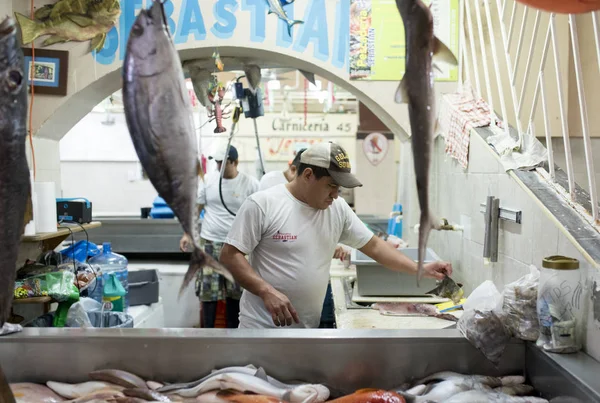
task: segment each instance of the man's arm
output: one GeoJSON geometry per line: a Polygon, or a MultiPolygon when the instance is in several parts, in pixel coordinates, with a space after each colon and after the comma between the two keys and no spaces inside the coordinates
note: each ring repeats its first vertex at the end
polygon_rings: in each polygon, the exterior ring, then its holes
{"type": "Polygon", "coordinates": [[[263,301],[266,308],[269,312],[275,325],[280,326],[290,326],[294,322],[299,324],[299,318],[296,311],[287,297],[281,293],[260,277],[250,265],[243,253],[233,246],[229,244],[224,244],[220,257],[220,262],[229,269],[236,281],[246,290],[260,297],[263,301]]]}
{"type": "MultiPolygon", "coordinates": [[[[416,275],[417,271],[417,263],[412,260],[396,249],[390,244],[377,236],[373,236],[367,244],[359,250],[385,267],[392,270],[416,275]]],[[[452,268],[451,264],[444,262],[433,262],[424,265],[425,277],[434,278],[440,280],[444,279],[445,275],[452,276],[452,268]]]]}

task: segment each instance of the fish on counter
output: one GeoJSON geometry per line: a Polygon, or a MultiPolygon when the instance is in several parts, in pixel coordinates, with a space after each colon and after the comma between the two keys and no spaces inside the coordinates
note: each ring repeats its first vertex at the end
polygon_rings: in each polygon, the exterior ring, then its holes
{"type": "Polygon", "coordinates": [[[274,14],[278,16],[282,21],[286,22],[289,35],[292,36],[292,27],[297,24],[302,24],[305,22],[301,20],[294,20],[289,18],[284,10],[280,0],[266,0],[269,6],[269,10],[268,14],[274,14]]]}
{"type": "Polygon", "coordinates": [[[153,186],[174,212],[186,233],[191,235],[194,246],[189,267],[180,290],[180,295],[203,267],[209,266],[216,272],[233,282],[233,275],[219,263],[200,248],[198,217],[196,205],[198,178],[203,172],[198,156],[196,138],[190,101],[180,60],[167,26],[164,5],[156,0],[148,10],[142,8],[133,25],[127,44],[123,69],[123,99],[126,122],[138,157],[153,186]]]}
{"type": "Polygon", "coordinates": [[[15,398],[18,403],[55,403],[64,401],[66,400],[46,386],[33,383],[14,383],[10,384],[10,388],[15,398]]]}
{"type": "Polygon", "coordinates": [[[103,370],[99,370],[89,373],[89,377],[91,380],[105,382],[111,384],[118,385],[125,388],[135,388],[148,389],[148,386],[145,381],[136,375],[126,371],[111,369],[107,369],[103,370]]]}
{"type": "Polygon", "coordinates": [[[405,398],[396,392],[377,389],[361,389],[352,394],[341,397],[330,401],[332,403],[406,403],[405,398]]]}
{"type": "Polygon", "coordinates": [[[454,65],[458,64],[457,59],[447,47],[433,33],[433,17],[429,7],[420,0],[396,0],[397,8],[403,21],[406,41],[406,54],[405,73],[396,93],[395,99],[396,103],[407,103],[411,130],[411,139],[417,190],[421,212],[418,242],[418,259],[417,286],[422,276],[426,247],[431,229],[440,229],[439,220],[433,218],[430,210],[429,197],[429,175],[433,146],[435,125],[437,120],[435,110],[434,74],[432,68],[432,58],[440,59],[454,65]]]}
{"type": "Polygon", "coordinates": [[[14,12],[21,29],[23,44],[29,44],[39,37],[50,35],[41,45],[45,46],[70,41],[84,41],[91,40],[91,51],[98,51],[102,49],[106,40],[107,33],[114,27],[121,14],[120,0],[62,0],[54,4],[47,5],[39,9],[34,15],[39,21],[35,21],[22,14],[14,12]]]}
{"type": "Polygon", "coordinates": [[[457,394],[445,400],[444,403],[548,403],[548,400],[537,397],[513,396],[507,395],[502,393],[490,392],[472,390],[457,394]]]}
{"type": "Polygon", "coordinates": [[[195,397],[212,390],[219,389],[223,390],[228,389],[241,392],[249,392],[261,395],[273,396],[291,403],[314,403],[326,401],[330,395],[329,391],[325,386],[316,384],[304,384],[298,385],[291,389],[285,388],[279,388],[266,381],[252,375],[241,373],[229,372],[231,373],[222,373],[211,377],[205,381],[191,388],[181,389],[170,392],[185,397],[195,397]]]}
{"type": "Polygon", "coordinates": [[[248,394],[242,393],[238,391],[226,390],[218,391],[216,395],[219,399],[222,399],[228,402],[237,403],[285,403],[287,402],[279,398],[273,396],[254,394],[248,394]]]}
{"type": "Polygon", "coordinates": [[[118,385],[105,382],[91,381],[76,384],[72,384],[52,381],[48,381],[45,385],[57,394],[68,399],[75,399],[87,396],[92,394],[105,392],[109,393],[116,392],[120,392],[125,388],[118,385]]]}
{"type": "Polygon", "coordinates": [[[377,309],[382,315],[395,316],[427,316],[455,322],[459,319],[452,314],[440,313],[436,307],[430,304],[418,303],[409,303],[397,302],[395,303],[376,303],[372,305],[372,309],[377,309]]]}
{"type": "Polygon", "coordinates": [[[168,402],[173,402],[170,398],[156,391],[145,388],[133,388],[129,389],[124,389],[123,394],[128,397],[131,397],[143,399],[147,401],[168,402]]]}

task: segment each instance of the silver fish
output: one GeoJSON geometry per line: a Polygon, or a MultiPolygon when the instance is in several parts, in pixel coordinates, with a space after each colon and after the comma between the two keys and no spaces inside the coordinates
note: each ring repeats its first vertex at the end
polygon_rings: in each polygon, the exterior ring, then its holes
{"type": "MultiPolygon", "coordinates": [[[[507,383],[503,383],[503,378],[479,375],[465,375],[450,371],[444,371],[430,375],[416,382],[415,385],[426,384],[433,382],[452,380],[462,380],[466,379],[472,381],[470,382],[481,384],[493,388],[507,385],[507,383]]],[[[506,378],[516,382],[517,377],[512,376],[506,378]]],[[[525,379],[519,376],[517,380],[525,379]]]]}
{"type": "Polygon", "coordinates": [[[467,391],[455,395],[448,399],[443,401],[445,403],[548,403],[548,400],[536,397],[522,397],[512,396],[500,393],[480,391],[467,391]]]}
{"type": "Polygon", "coordinates": [[[17,36],[17,29],[14,20],[9,17],[0,23],[0,201],[0,227],[2,231],[0,254],[0,335],[21,330],[20,326],[11,325],[6,323],[10,315],[14,291],[18,251],[25,222],[25,214],[31,204],[30,176],[26,156],[27,85],[24,76],[24,57],[17,36]]]}
{"type": "Polygon", "coordinates": [[[156,391],[151,390],[146,388],[145,389],[141,388],[134,388],[130,389],[124,389],[123,394],[128,397],[131,397],[143,399],[147,401],[167,402],[171,402],[172,400],[166,396],[156,391]]]}
{"type": "Polygon", "coordinates": [[[279,0],[267,0],[268,4],[270,8],[268,14],[275,14],[280,18],[287,23],[288,31],[289,35],[292,36],[291,29],[295,24],[303,24],[304,22],[300,20],[293,20],[288,17],[279,0]]]}
{"type": "Polygon", "coordinates": [[[430,9],[421,0],[395,0],[404,24],[406,41],[406,53],[405,74],[398,88],[395,99],[396,103],[408,103],[408,109],[412,134],[411,139],[418,196],[421,212],[418,245],[418,259],[417,286],[422,276],[425,252],[430,230],[434,228],[439,229],[439,220],[434,219],[431,214],[428,195],[429,187],[429,174],[431,158],[433,150],[433,143],[436,118],[435,111],[434,74],[432,68],[432,57],[437,56],[457,66],[457,60],[449,49],[435,37],[433,30],[433,19],[430,9]]]}
{"type": "MultiPolygon", "coordinates": [[[[273,378],[267,377],[265,372],[264,377],[262,374],[265,370],[258,369],[251,365],[244,367],[228,367],[217,370],[213,370],[210,374],[198,380],[186,383],[183,383],[166,385],[155,390],[160,393],[167,393],[182,389],[189,389],[197,386],[218,375],[228,373],[240,373],[257,377],[273,384],[273,378]]],[[[282,387],[282,383],[273,385],[277,387],[282,387]]]]}
{"type": "Polygon", "coordinates": [[[329,398],[330,392],[324,385],[313,385],[309,384],[299,385],[292,389],[282,388],[275,387],[268,382],[260,379],[254,376],[240,373],[227,373],[220,374],[192,388],[179,390],[174,393],[184,397],[194,397],[202,394],[208,391],[219,389],[223,390],[228,389],[235,390],[241,392],[251,392],[257,394],[271,396],[279,398],[291,403],[311,403],[324,402],[329,398]]]}
{"type": "Polygon", "coordinates": [[[198,177],[203,174],[197,153],[197,145],[190,102],[181,63],[168,29],[163,3],[156,0],[149,10],[141,10],[133,24],[127,44],[123,70],[123,101],[127,124],[136,152],[147,175],[160,196],[168,203],[187,234],[191,234],[194,246],[189,267],[180,290],[180,295],[203,267],[207,265],[233,283],[233,276],[213,258],[202,251],[199,244],[199,217],[196,205],[198,177]]]}
{"type": "Polygon", "coordinates": [[[114,391],[119,392],[124,389],[123,387],[113,384],[105,382],[91,381],[75,384],[64,383],[52,381],[48,381],[45,385],[57,394],[68,399],[74,399],[84,397],[91,394],[102,392],[114,391]]]}
{"type": "Polygon", "coordinates": [[[89,373],[89,379],[96,381],[100,381],[121,386],[127,388],[147,388],[145,381],[136,375],[123,370],[109,369],[99,370],[89,373]]]}

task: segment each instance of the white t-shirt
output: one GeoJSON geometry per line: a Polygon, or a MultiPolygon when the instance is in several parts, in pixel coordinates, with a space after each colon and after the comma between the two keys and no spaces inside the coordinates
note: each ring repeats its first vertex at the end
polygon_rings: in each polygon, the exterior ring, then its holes
{"type": "MultiPolygon", "coordinates": [[[[219,193],[219,184],[220,172],[211,172],[205,176],[205,181],[200,181],[199,186],[197,203],[204,205],[205,213],[201,227],[201,237],[214,242],[224,242],[230,229],[235,217],[228,212],[223,205],[219,193]]],[[[234,179],[223,179],[222,184],[222,192],[225,203],[229,209],[236,214],[247,197],[258,191],[259,183],[257,179],[239,171],[238,174],[234,179]]]]}
{"type": "Polygon", "coordinates": [[[259,190],[264,190],[275,186],[280,184],[284,184],[288,183],[287,179],[282,171],[274,171],[267,173],[261,178],[259,186],[259,190]]]}
{"type": "MultiPolygon", "coordinates": [[[[327,210],[314,209],[294,197],[284,185],[278,185],[268,191],[260,191],[249,197],[240,209],[225,242],[235,247],[243,253],[250,255],[250,264],[265,281],[287,296],[299,315],[300,323],[291,325],[295,328],[315,328],[319,326],[323,303],[330,275],[330,265],[335,248],[338,242],[360,249],[373,237],[373,233],[361,222],[343,198],[337,198],[327,210]]],[[[244,289],[240,304],[240,328],[276,328],[261,298],[244,289]]]]}

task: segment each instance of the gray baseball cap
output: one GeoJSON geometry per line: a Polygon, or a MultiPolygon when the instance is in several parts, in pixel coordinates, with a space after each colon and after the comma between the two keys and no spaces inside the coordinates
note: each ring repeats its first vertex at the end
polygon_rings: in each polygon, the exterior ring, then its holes
{"type": "Polygon", "coordinates": [[[331,142],[321,142],[312,145],[301,154],[301,163],[323,168],[327,169],[330,175],[336,184],[346,188],[353,188],[362,186],[362,184],[351,171],[351,166],[348,155],[344,149],[338,144],[331,142]]]}

